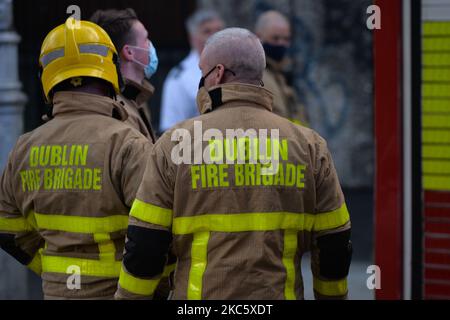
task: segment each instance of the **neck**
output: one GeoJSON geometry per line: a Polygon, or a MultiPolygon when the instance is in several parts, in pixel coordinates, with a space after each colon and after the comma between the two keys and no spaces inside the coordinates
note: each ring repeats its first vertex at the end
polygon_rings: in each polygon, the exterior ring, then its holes
{"type": "Polygon", "coordinates": [[[136,82],[136,83],[140,84],[142,83],[144,79],[144,75],[142,70],[136,68],[137,64],[136,63],[127,61],[121,65],[121,70],[122,76],[126,79],[136,82]]]}
{"type": "Polygon", "coordinates": [[[98,83],[94,83],[87,85],[77,88],[72,88],[68,91],[79,92],[81,92],[91,94],[108,97],[111,97],[111,89],[108,87],[102,84],[98,83]]]}

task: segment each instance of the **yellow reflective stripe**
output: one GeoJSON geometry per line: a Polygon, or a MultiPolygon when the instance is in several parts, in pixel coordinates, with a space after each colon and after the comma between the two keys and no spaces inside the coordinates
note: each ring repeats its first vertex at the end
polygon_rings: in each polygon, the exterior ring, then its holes
{"type": "Polygon", "coordinates": [[[41,253],[38,251],[35,255],[31,262],[27,265],[28,268],[35,273],[40,276],[42,272],[42,264],[41,253]]]}
{"type": "MultiPolygon", "coordinates": [[[[423,66],[428,67],[439,67],[450,66],[450,54],[448,53],[425,53],[422,55],[423,61],[423,66]]],[[[429,96],[430,96],[428,91],[423,90],[424,97],[429,96]]]]}
{"type": "MultiPolygon", "coordinates": [[[[422,47],[423,51],[450,51],[450,38],[443,38],[439,39],[431,38],[424,38],[422,42],[422,47]]],[[[441,70],[444,71],[441,73],[445,73],[445,70],[441,70]]],[[[426,80],[426,78],[423,79],[426,80]]]]}
{"type": "Polygon", "coordinates": [[[450,22],[444,21],[440,22],[433,21],[431,22],[424,22],[422,25],[423,30],[422,31],[423,36],[442,36],[449,35],[450,33],[450,22]]]}
{"type": "MultiPolygon", "coordinates": [[[[422,94],[424,98],[435,97],[449,97],[450,93],[448,89],[448,85],[432,84],[423,84],[422,87],[422,94]]],[[[450,66],[450,56],[449,54],[447,64],[449,64],[450,66]]],[[[429,125],[425,125],[426,128],[429,125]]]]}
{"type": "Polygon", "coordinates": [[[42,268],[43,272],[58,273],[67,274],[71,274],[71,272],[67,270],[74,267],[74,266],[80,268],[81,275],[90,276],[104,277],[111,278],[118,278],[120,274],[121,266],[121,262],[119,261],[108,260],[108,261],[86,259],[55,256],[57,257],[42,255],[42,268]]]}
{"type": "Polygon", "coordinates": [[[422,110],[424,113],[437,112],[441,113],[442,112],[450,112],[450,106],[447,101],[449,101],[446,99],[423,99],[422,110]]]}
{"type": "Polygon", "coordinates": [[[345,202],[340,208],[330,212],[320,213],[315,215],[315,219],[313,229],[313,231],[322,231],[337,228],[347,223],[350,219],[349,213],[345,202]]]}
{"type": "Polygon", "coordinates": [[[295,261],[294,261],[297,250],[297,236],[298,232],[295,230],[286,230],[284,233],[284,245],[283,256],[282,261],[285,267],[286,271],[285,295],[286,300],[296,300],[295,287],[296,272],[295,271],[295,261]]]}
{"type": "Polygon", "coordinates": [[[315,277],[313,277],[313,284],[314,290],[318,293],[322,295],[329,296],[342,296],[346,294],[348,290],[347,289],[347,279],[340,280],[336,281],[324,281],[319,279],[315,277]]]}
{"type": "Polygon", "coordinates": [[[431,129],[435,128],[446,129],[450,129],[450,115],[422,115],[422,127],[425,129],[431,129]]]}
{"type": "Polygon", "coordinates": [[[120,273],[119,283],[120,287],[126,290],[131,293],[141,295],[148,296],[152,296],[157,287],[160,279],[152,280],[136,278],[124,270],[123,266],[120,273]]]}
{"type": "Polygon", "coordinates": [[[444,176],[424,175],[423,178],[423,187],[425,190],[444,191],[450,191],[450,176],[444,176]]]}
{"type": "Polygon", "coordinates": [[[170,227],[172,224],[172,210],[160,207],[144,202],[140,200],[136,199],[133,203],[131,210],[130,215],[142,221],[153,224],[165,227],[170,227]]]}
{"type": "Polygon", "coordinates": [[[302,213],[280,212],[256,213],[226,214],[209,214],[191,217],[185,217],[175,218],[173,223],[172,232],[177,235],[192,234],[203,231],[224,232],[270,231],[275,230],[294,230],[321,231],[340,227],[349,221],[349,214],[345,204],[340,208],[330,212],[320,213],[315,215],[302,213]]]}
{"type": "Polygon", "coordinates": [[[124,215],[119,215],[103,217],[86,217],[74,216],[52,215],[34,213],[35,218],[39,229],[54,230],[77,233],[109,233],[127,229],[128,223],[128,216],[124,215]]]}
{"type": "Polygon", "coordinates": [[[100,260],[109,259],[115,260],[115,255],[116,249],[113,241],[110,240],[110,235],[106,233],[100,233],[98,234],[94,234],[94,239],[97,244],[98,244],[99,250],[100,260]]]}
{"type": "Polygon", "coordinates": [[[422,133],[422,142],[425,143],[435,143],[446,144],[450,144],[450,130],[423,130],[422,133]]]}
{"type": "Polygon", "coordinates": [[[14,217],[15,218],[0,217],[0,231],[11,232],[20,232],[31,231],[32,229],[31,227],[25,218],[21,217],[18,218],[14,217]]]}
{"type": "Polygon", "coordinates": [[[166,265],[165,269],[164,267],[163,277],[169,277],[170,274],[174,271],[175,271],[176,267],[176,263],[174,263],[170,265],[166,265]]]}
{"type": "Polygon", "coordinates": [[[437,160],[433,161],[429,160],[424,160],[423,163],[423,174],[433,174],[450,175],[450,161],[441,161],[437,160]]]}
{"type": "Polygon", "coordinates": [[[189,275],[188,288],[187,296],[188,300],[202,300],[202,294],[203,276],[206,269],[207,261],[207,248],[209,240],[210,234],[209,232],[201,232],[194,234],[191,251],[191,266],[189,275]]]}
{"type": "Polygon", "coordinates": [[[224,232],[268,231],[273,230],[293,229],[300,230],[306,229],[311,230],[314,223],[314,215],[283,212],[272,212],[270,213],[254,213],[232,214],[224,214],[204,215],[192,217],[187,217],[175,218],[172,231],[176,235],[190,234],[203,231],[224,232]]]}
{"type": "Polygon", "coordinates": [[[422,148],[422,154],[423,158],[432,159],[450,159],[450,146],[439,146],[427,145],[423,145],[422,148]]]}

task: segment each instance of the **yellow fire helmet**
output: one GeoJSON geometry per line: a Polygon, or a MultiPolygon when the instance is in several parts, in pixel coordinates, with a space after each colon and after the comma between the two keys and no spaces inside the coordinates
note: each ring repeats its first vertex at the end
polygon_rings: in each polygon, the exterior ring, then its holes
{"type": "Polygon", "coordinates": [[[99,26],[91,22],[85,21],[79,21],[72,18],[68,18],[65,24],[60,25],[51,31],[46,37],[42,45],[39,62],[41,70],[41,80],[45,97],[50,102],[49,96],[51,91],[55,86],[64,81],[72,78],[87,77],[92,77],[102,79],[108,82],[113,86],[116,93],[120,93],[120,88],[118,58],[117,51],[108,34],[99,26]]]}

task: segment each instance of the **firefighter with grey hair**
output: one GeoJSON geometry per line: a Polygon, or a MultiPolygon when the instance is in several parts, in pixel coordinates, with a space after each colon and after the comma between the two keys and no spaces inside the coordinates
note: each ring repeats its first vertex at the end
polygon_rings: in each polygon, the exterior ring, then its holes
{"type": "Polygon", "coordinates": [[[170,243],[177,258],[173,297],[178,300],[193,299],[232,300],[303,299],[301,256],[308,251],[312,252],[312,269],[316,298],[342,299],[347,297],[347,277],[351,260],[350,219],[333,162],[324,139],[315,132],[272,113],[273,96],[261,83],[266,63],[264,50],[257,36],[245,29],[229,28],[215,34],[209,39],[201,56],[199,66],[202,72],[197,99],[200,116],[180,123],[161,137],[150,154],[144,176],[131,210],[121,274],[116,299],[151,298],[163,273],[170,243]],[[179,154],[181,147],[187,154],[186,160],[195,159],[198,151],[207,158],[202,161],[181,161],[173,155],[179,154]],[[229,137],[229,131],[236,132],[240,129],[246,131],[249,135],[229,137]],[[271,132],[270,137],[249,134],[265,130],[271,132]],[[200,139],[196,139],[200,123],[204,133],[200,139]],[[255,156],[255,145],[266,145],[265,149],[258,148],[255,156]]]}
{"type": "Polygon", "coordinates": [[[186,23],[186,27],[190,41],[191,51],[187,57],[179,64],[171,70],[164,83],[161,104],[160,131],[165,131],[177,123],[196,116],[199,114],[196,105],[196,85],[201,76],[200,70],[198,68],[199,58],[206,41],[211,35],[224,28],[224,22],[217,12],[210,10],[199,10],[189,17],[186,23]]]}

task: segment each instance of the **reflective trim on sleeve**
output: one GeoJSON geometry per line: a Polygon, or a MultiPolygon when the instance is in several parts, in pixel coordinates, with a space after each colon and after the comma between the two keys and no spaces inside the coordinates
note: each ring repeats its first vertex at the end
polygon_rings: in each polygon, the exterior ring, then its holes
{"type": "Polygon", "coordinates": [[[285,295],[286,300],[296,300],[295,287],[296,274],[295,269],[295,257],[297,250],[298,241],[297,238],[298,232],[295,230],[284,230],[284,246],[282,262],[285,267],[286,271],[285,295]]]}
{"type": "Polygon", "coordinates": [[[350,219],[349,213],[345,202],[341,207],[333,211],[321,213],[316,214],[314,223],[313,227],[313,231],[322,231],[337,228],[346,224],[350,219]]]}
{"type": "Polygon", "coordinates": [[[33,229],[32,228],[25,218],[21,217],[8,218],[6,217],[0,217],[0,232],[23,232],[30,231],[33,229]]]}
{"type": "Polygon", "coordinates": [[[99,260],[86,259],[67,257],[42,255],[42,271],[45,272],[51,273],[72,274],[79,269],[80,275],[113,278],[119,278],[121,267],[121,262],[109,259],[105,261],[99,260]]]}
{"type": "Polygon", "coordinates": [[[128,224],[128,215],[118,215],[103,217],[87,217],[75,216],[53,215],[42,214],[34,212],[36,220],[37,226],[40,229],[53,230],[76,233],[110,233],[128,229],[127,228],[128,224]]]}
{"type": "Polygon", "coordinates": [[[42,262],[40,249],[36,254],[32,260],[27,266],[29,269],[38,275],[41,276],[42,270],[42,262]]]}
{"type": "Polygon", "coordinates": [[[172,224],[172,210],[153,205],[142,201],[137,199],[135,199],[131,208],[130,215],[144,222],[161,226],[166,227],[170,227],[172,224]]]}
{"type": "Polygon", "coordinates": [[[159,283],[160,279],[153,280],[143,279],[137,278],[126,272],[122,266],[120,273],[119,284],[121,288],[131,293],[145,296],[149,296],[153,295],[159,283]]]}
{"type": "Polygon", "coordinates": [[[171,273],[175,271],[176,267],[176,263],[172,263],[174,264],[168,265],[164,268],[163,277],[169,277],[171,273]]]}
{"type": "Polygon", "coordinates": [[[313,277],[313,286],[315,291],[320,294],[326,296],[342,296],[346,294],[348,290],[347,289],[347,280],[346,278],[342,280],[334,281],[324,281],[319,279],[315,277],[313,277]]]}
{"type": "Polygon", "coordinates": [[[192,244],[191,253],[191,266],[189,274],[188,286],[188,290],[187,295],[188,300],[201,300],[202,298],[203,276],[206,269],[207,262],[207,258],[208,250],[207,250],[210,234],[209,232],[200,232],[195,234],[192,244]]]}

